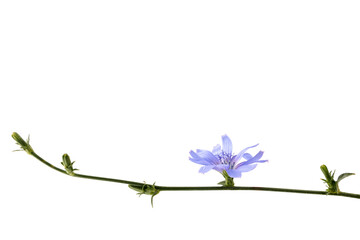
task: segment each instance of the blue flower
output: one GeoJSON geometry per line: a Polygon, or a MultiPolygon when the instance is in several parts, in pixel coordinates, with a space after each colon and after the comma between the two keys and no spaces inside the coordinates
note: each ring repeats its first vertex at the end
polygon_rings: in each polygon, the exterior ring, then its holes
{"type": "Polygon", "coordinates": [[[207,150],[203,150],[197,149],[196,152],[191,150],[189,159],[193,162],[198,164],[203,165],[198,172],[205,173],[213,169],[223,174],[224,176],[224,170],[230,178],[240,178],[243,172],[248,172],[254,169],[258,165],[255,163],[261,163],[269,161],[267,160],[260,160],[264,152],[260,151],[254,156],[245,152],[249,149],[258,146],[258,144],[246,148],[241,151],[237,154],[233,154],[233,150],[232,143],[230,139],[226,134],[222,138],[222,149],[219,144],[215,146],[211,152],[207,150]],[[240,162],[243,157],[246,161],[240,162]]]}

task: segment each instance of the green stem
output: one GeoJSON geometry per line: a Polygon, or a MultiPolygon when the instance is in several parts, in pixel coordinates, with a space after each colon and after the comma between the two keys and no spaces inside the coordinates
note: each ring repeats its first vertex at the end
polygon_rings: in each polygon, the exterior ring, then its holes
{"type": "Polygon", "coordinates": [[[39,156],[34,152],[32,152],[31,155],[46,165],[55,170],[65,174],[68,175],[66,171],[54,166],[54,165],[51,164],[39,156]]]}
{"type": "MultiPolygon", "coordinates": [[[[126,184],[137,185],[143,185],[144,183],[137,182],[124,180],[109,178],[93,176],[88,175],[78,174],[74,173],[73,177],[76,177],[90,179],[104,181],[120,183],[126,184]]],[[[30,154],[46,165],[57,171],[70,176],[66,171],[54,166],[39,156],[35,153],[30,154]]]]}
{"type": "MultiPolygon", "coordinates": [[[[360,199],[360,194],[356,194],[343,192],[335,193],[329,193],[325,191],[308,190],[294,189],[281,188],[259,187],[248,187],[232,186],[228,187],[224,186],[220,187],[221,186],[211,186],[205,187],[199,186],[189,187],[181,186],[177,187],[161,186],[154,185],[154,188],[160,191],[216,191],[233,190],[231,191],[240,190],[263,191],[281,192],[296,193],[308,194],[325,195],[333,195],[354,198],[360,199]]],[[[72,176],[76,177],[104,181],[113,182],[131,185],[139,186],[143,186],[144,183],[137,182],[118,179],[109,178],[93,176],[80,174],[75,174],[72,176]]],[[[64,174],[69,175],[66,171],[54,166],[33,152],[31,155],[46,165],[64,174]]]]}
{"type": "Polygon", "coordinates": [[[294,189],[281,188],[261,187],[249,187],[245,186],[223,187],[217,187],[219,186],[214,187],[210,186],[211,187],[172,187],[160,186],[156,186],[157,189],[161,191],[205,191],[226,190],[241,190],[262,191],[282,192],[295,193],[309,194],[324,195],[334,195],[353,198],[357,198],[360,199],[360,194],[356,194],[343,192],[337,193],[329,193],[325,191],[310,190],[294,189]]]}

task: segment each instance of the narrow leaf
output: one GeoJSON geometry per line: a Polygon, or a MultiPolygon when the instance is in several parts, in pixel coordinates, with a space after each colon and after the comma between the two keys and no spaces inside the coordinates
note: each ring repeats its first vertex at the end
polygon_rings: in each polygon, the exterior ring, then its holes
{"type": "Polygon", "coordinates": [[[355,173],[344,173],[342,174],[338,177],[337,182],[338,183],[345,178],[351,176],[351,175],[355,175],[355,173]]]}
{"type": "Polygon", "coordinates": [[[217,184],[220,185],[225,186],[226,182],[224,181],[222,181],[217,184]]]}

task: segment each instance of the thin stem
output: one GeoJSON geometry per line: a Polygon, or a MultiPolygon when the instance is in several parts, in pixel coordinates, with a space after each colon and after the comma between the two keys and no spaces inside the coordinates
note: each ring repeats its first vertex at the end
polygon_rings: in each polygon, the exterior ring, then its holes
{"type": "MultiPolygon", "coordinates": [[[[137,182],[124,180],[109,178],[86,175],[73,173],[75,174],[71,176],[82,178],[97,180],[104,181],[120,183],[126,184],[137,185],[144,185],[144,183],[137,182]]],[[[35,153],[30,154],[46,165],[57,171],[70,176],[66,171],[54,166],[39,156],[35,153]]]]}
{"type": "Polygon", "coordinates": [[[78,174],[75,173],[74,176],[75,177],[90,179],[104,181],[120,183],[132,185],[144,185],[144,183],[137,182],[124,180],[118,179],[109,178],[93,176],[88,175],[78,174]]]}
{"type": "MultiPolygon", "coordinates": [[[[190,187],[182,186],[177,187],[165,186],[161,186],[153,185],[154,188],[160,191],[219,191],[230,190],[234,191],[239,190],[264,191],[280,192],[299,193],[305,194],[328,195],[333,195],[354,198],[360,199],[360,194],[356,194],[343,192],[335,193],[329,193],[325,191],[308,190],[294,189],[281,188],[259,187],[248,187],[242,186],[244,187],[236,186],[229,187],[223,186],[209,186],[205,187],[199,186],[190,187]]],[[[142,186],[146,185],[145,183],[109,178],[78,174],[74,173],[74,177],[84,178],[89,179],[104,181],[120,183],[135,186],[142,186]]],[[[46,165],[52,168],[57,171],[70,176],[67,172],[53,165],[46,161],[35,153],[34,152],[30,154],[46,165]]]]}
{"type": "Polygon", "coordinates": [[[51,164],[39,156],[34,152],[32,152],[31,155],[46,165],[55,170],[65,174],[68,175],[66,171],[54,166],[54,165],[51,164]]]}
{"type": "Polygon", "coordinates": [[[225,190],[241,190],[262,191],[282,192],[297,193],[307,194],[326,195],[334,195],[360,199],[360,194],[357,194],[341,192],[336,194],[329,193],[325,191],[310,190],[294,189],[281,188],[259,187],[235,186],[233,187],[211,187],[213,186],[207,187],[173,187],[157,186],[155,187],[161,191],[204,191],[225,190]]]}
{"type": "Polygon", "coordinates": [[[242,187],[238,186],[230,187],[173,187],[157,186],[155,187],[161,191],[204,191],[225,190],[242,190],[263,191],[281,192],[298,193],[306,194],[327,195],[333,195],[347,197],[360,199],[360,194],[356,194],[343,192],[335,193],[329,193],[325,191],[309,190],[293,189],[281,188],[259,187],[242,187]]]}

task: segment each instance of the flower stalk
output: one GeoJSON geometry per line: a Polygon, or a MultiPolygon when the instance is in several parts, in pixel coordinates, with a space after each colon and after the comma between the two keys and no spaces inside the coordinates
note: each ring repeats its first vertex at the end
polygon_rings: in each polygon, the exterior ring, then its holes
{"type": "Polygon", "coordinates": [[[226,171],[224,170],[223,169],[222,175],[224,176],[225,180],[218,183],[219,185],[223,185],[225,187],[233,187],[234,185],[234,179],[228,175],[226,171]]]}
{"type": "Polygon", "coordinates": [[[345,173],[340,175],[336,181],[334,179],[334,172],[329,171],[325,165],[320,166],[325,178],[323,180],[327,185],[327,190],[325,191],[294,189],[281,188],[261,187],[239,186],[234,186],[234,182],[232,177],[225,171],[221,172],[225,179],[225,181],[218,183],[224,186],[159,186],[154,184],[150,185],[145,183],[138,182],[119,179],[110,178],[87,175],[80,174],[73,172],[78,169],[73,168],[74,161],[72,163],[68,154],[63,154],[63,161],[60,163],[64,166],[65,170],[59,168],[53,165],[36,154],[30,145],[29,140],[25,141],[17,133],[13,133],[12,137],[23,150],[37,159],[44,164],[53,169],[64,174],[76,177],[95,180],[127,184],[132,189],[138,192],[139,195],[145,194],[146,195],[151,195],[151,203],[153,206],[153,198],[162,191],[229,191],[268,191],[277,192],[298,193],[305,194],[328,195],[332,195],[360,199],[360,194],[341,192],[339,189],[339,182],[345,178],[355,174],[353,173],[345,173]]]}

